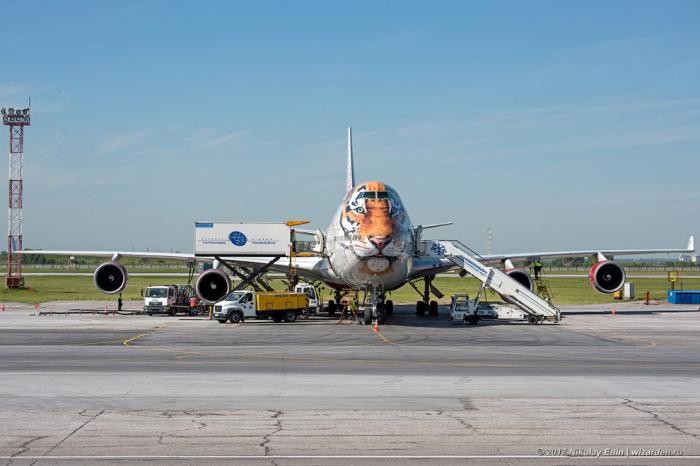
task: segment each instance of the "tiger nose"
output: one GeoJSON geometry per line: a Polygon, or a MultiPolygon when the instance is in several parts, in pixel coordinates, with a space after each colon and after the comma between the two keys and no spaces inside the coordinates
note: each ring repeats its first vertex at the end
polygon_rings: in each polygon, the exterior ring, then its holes
{"type": "Polygon", "coordinates": [[[392,240],[391,236],[374,236],[368,238],[370,242],[380,250],[381,250],[392,240]]]}

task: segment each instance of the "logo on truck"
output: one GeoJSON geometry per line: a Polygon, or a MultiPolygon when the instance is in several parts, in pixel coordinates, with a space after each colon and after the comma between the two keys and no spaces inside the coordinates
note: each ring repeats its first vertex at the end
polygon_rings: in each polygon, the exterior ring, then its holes
{"type": "Polygon", "coordinates": [[[246,236],[241,232],[239,231],[234,231],[230,233],[229,238],[229,239],[233,245],[238,246],[243,246],[246,244],[247,240],[246,236]]]}

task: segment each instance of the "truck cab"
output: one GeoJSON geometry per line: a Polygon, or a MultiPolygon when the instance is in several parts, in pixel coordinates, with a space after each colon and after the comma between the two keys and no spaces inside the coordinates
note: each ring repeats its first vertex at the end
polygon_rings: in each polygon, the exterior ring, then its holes
{"type": "Polygon", "coordinates": [[[304,293],[308,296],[309,304],[309,310],[311,314],[319,314],[322,309],[322,301],[317,291],[313,285],[306,283],[300,283],[295,286],[294,291],[297,293],[304,293]]]}
{"type": "Polygon", "coordinates": [[[160,286],[149,286],[144,291],[144,311],[151,315],[154,313],[172,313],[172,307],[176,302],[178,298],[178,291],[177,287],[170,285],[164,285],[160,286]]]}

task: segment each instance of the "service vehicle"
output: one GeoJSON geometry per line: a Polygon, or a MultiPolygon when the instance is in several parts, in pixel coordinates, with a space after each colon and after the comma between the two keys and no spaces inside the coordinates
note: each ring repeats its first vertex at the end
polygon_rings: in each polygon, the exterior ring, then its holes
{"type": "Polygon", "coordinates": [[[308,297],[309,301],[308,306],[308,314],[319,314],[322,310],[323,304],[319,294],[315,287],[311,284],[307,283],[298,283],[293,290],[297,293],[305,293],[308,297]]]}
{"type": "Polygon", "coordinates": [[[225,300],[217,302],[214,306],[213,317],[221,323],[229,322],[238,324],[246,319],[266,319],[271,318],[276,322],[294,322],[298,316],[309,311],[309,298],[306,293],[288,292],[259,292],[248,290],[239,290],[230,293],[225,300]]]}
{"type": "Polygon", "coordinates": [[[165,313],[173,316],[179,312],[186,312],[192,315],[196,315],[198,311],[198,303],[193,303],[191,298],[196,296],[193,288],[190,284],[170,285],[165,285],[149,286],[143,291],[144,301],[144,311],[150,315],[157,313],[165,313]],[[196,304],[193,308],[192,304],[196,304]]]}
{"type": "MultiPolygon", "coordinates": [[[[481,302],[477,299],[469,299],[469,294],[454,294],[452,298],[450,306],[450,321],[455,322],[463,322],[468,325],[477,325],[480,320],[493,320],[497,319],[508,320],[522,320],[529,319],[526,313],[520,309],[503,303],[497,303],[481,302]]],[[[535,322],[531,323],[537,323],[537,316],[530,316],[535,318],[535,322]]]]}

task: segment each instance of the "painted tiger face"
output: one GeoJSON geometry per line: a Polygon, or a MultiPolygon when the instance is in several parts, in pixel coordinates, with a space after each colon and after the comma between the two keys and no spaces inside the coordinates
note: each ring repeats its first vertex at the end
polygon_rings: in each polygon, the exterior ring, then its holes
{"type": "Polygon", "coordinates": [[[396,191],[383,183],[376,181],[371,181],[356,186],[346,199],[340,218],[341,227],[355,254],[360,257],[382,256],[391,257],[399,255],[402,251],[402,233],[410,228],[409,222],[402,203],[396,191]]]}

